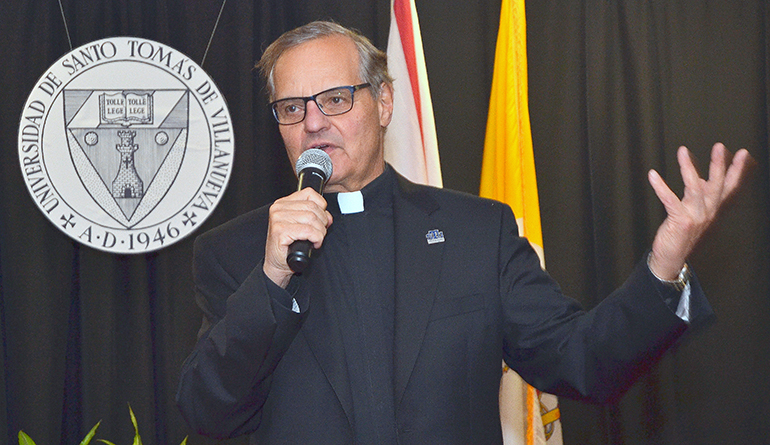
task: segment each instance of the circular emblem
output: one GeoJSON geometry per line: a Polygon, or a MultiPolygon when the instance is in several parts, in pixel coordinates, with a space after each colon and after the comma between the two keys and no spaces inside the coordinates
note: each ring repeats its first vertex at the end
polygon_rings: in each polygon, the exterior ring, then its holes
{"type": "Polygon", "coordinates": [[[75,49],[57,61],[37,82],[23,109],[18,140],[20,166],[28,189],[37,206],[52,223],[76,241],[97,249],[120,254],[143,253],[169,246],[188,235],[211,214],[223,195],[232,170],[234,143],[230,116],[224,98],[210,77],[192,60],[180,52],[158,42],[132,37],[115,37],[92,42],[75,49]]]}

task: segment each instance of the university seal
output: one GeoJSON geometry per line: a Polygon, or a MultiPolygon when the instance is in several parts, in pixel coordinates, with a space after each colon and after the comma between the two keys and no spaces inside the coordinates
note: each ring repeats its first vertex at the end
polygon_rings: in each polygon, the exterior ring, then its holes
{"type": "Polygon", "coordinates": [[[194,62],[180,52],[158,42],[132,37],[115,37],[88,43],[63,56],[37,82],[22,111],[18,143],[21,170],[32,199],[51,222],[74,240],[96,249],[119,254],[145,253],[169,246],[193,232],[212,212],[222,197],[233,168],[234,142],[230,116],[224,99],[211,78],[194,62]]]}

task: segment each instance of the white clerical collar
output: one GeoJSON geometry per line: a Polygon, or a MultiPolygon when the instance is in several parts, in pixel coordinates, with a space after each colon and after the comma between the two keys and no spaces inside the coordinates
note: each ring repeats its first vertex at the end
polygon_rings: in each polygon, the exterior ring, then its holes
{"type": "Polygon", "coordinates": [[[341,214],[350,214],[362,212],[364,211],[364,201],[362,191],[355,191],[353,192],[341,192],[337,194],[337,199],[341,214]]]}

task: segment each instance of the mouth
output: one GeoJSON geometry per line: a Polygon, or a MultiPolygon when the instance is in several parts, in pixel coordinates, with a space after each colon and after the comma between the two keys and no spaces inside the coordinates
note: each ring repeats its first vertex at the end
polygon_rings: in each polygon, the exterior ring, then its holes
{"type": "Polygon", "coordinates": [[[327,153],[327,154],[330,152],[335,148],[329,144],[321,143],[323,144],[318,144],[310,146],[306,149],[318,149],[323,151],[327,153]]]}

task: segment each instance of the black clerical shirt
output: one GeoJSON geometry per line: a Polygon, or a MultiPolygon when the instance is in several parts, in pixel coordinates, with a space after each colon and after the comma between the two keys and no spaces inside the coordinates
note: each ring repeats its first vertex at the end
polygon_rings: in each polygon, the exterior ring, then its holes
{"type": "Polygon", "coordinates": [[[326,275],[324,292],[329,297],[340,327],[353,403],[353,424],[357,443],[396,444],[397,440],[394,400],[393,354],[395,306],[393,191],[396,179],[392,167],[386,166],[385,172],[361,190],[363,198],[363,209],[340,208],[337,192],[324,195],[333,219],[321,248],[313,254],[312,266],[326,275]]]}

